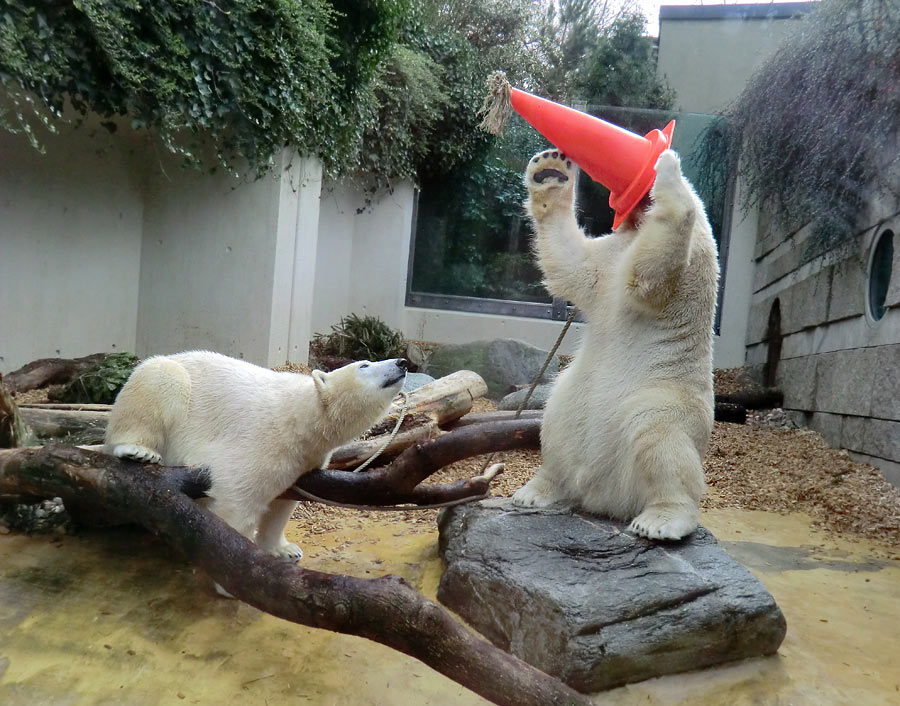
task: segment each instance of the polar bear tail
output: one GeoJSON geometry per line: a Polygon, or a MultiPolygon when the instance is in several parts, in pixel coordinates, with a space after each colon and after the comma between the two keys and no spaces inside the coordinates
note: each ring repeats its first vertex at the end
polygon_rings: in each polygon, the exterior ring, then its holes
{"type": "Polygon", "coordinates": [[[191,383],[189,374],[183,366],[170,358],[160,357],[149,359],[136,368],[119,394],[111,411],[105,438],[107,451],[117,456],[125,456],[141,461],[159,462],[163,456],[168,431],[186,415],[190,395],[191,383]]]}

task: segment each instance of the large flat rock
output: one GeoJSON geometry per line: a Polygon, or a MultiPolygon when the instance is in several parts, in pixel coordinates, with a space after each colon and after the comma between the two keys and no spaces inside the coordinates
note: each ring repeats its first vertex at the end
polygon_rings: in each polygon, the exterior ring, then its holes
{"type": "Polygon", "coordinates": [[[588,514],[515,508],[509,501],[489,501],[446,509],[440,519],[440,546],[446,565],[437,598],[497,645],[583,692],[593,692],[644,679],[776,652],[787,628],[782,613],[762,584],[723,550],[709,531],[702,527],[679,543],[657,543],[626,533],[626,525],[588,514]]]}

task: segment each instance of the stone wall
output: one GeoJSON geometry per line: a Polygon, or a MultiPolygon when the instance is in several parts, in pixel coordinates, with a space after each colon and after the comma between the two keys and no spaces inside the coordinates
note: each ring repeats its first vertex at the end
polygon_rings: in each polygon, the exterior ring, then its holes
{"type": "Polygon", "coordinates": [[[857,458],[879,466],[887,479],[900,486],[900,205],[895,198],[878,198],[864,218],[871,225],[860,232],[844,251],[833,251],[810,260],[808,230],[802,230],[786,240],[761,217],[755,253],[755,277],[747,335],[747,366],[760,378],[768,377],[785,392],[784,406],[796,421],[820,432],[832,446],[846,448],[857,458]],[[883,317],[876,321],[869,310],[869,268],[874,244],[887,229],[895,234],[892,272],[883,317]],[[775,306],[780,314],[780,324],[773,329],[770,320],[775,306]]]}

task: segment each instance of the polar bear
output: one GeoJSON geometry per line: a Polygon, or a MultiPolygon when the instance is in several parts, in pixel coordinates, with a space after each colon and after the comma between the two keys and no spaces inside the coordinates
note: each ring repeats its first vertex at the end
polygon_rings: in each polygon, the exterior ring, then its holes
{"type": "Polygon", "coordinates": [[[264,550],[292,561],[303,557],[299,546],[284,539],[284,529],[297,503],[277,498],[302,474],[327,465],[331,452],[377,423],[384,415],[405,381],[407,362],[401,359],[356,362],[328,373],[316,370],[309,376],[287,372],[277,372],[213,352],[195,351],[149,358],[135,369],[114,403],[105,436],[106,453],[145,462],[208,468],[211,482],[208,508],[264,550]]]}
{"type": "Polygon", "coordinates": [[[575,166],[559,150],[540,153],[529,162],[525,177],[529,198],[527,207],[536,231],[535,248],[549,291],[578,305],[587,321],[582,346],[570,366],[559,375],[545,408],[541,438],[543,463],[533,479],[515,493],[513,501],[520,506],[543,506],[560,503],[631,522],[630,531],[654,539],[678,540],[695,530],[699,517],[698,502],[705,488],[702,460],[713,425],[712,331],[719,272],[716,247],[702,203],[682,173],[678,157],[669,149],[659,156],[648,207],[609,235],[588,239],[577,225],[574,210],[575,166]]]}

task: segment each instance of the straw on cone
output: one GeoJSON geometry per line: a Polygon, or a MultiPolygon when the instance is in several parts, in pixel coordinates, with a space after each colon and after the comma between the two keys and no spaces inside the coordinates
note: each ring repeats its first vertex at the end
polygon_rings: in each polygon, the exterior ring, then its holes
{"type": "Polygon", "coordinates": [[[510,96],[512,107],[555,146],[569,156],[592,178],[607,187],[611,192],[609,202],[615,213],[613,228],[617,228],[634,209],[652,186],[656,176],[655,165],[660,154],[670,146],[675,123],[674,119],[661,130],[653,130],[645,136],[638,135],[613,124],[585,113],[513,88],[510,96]]]}

